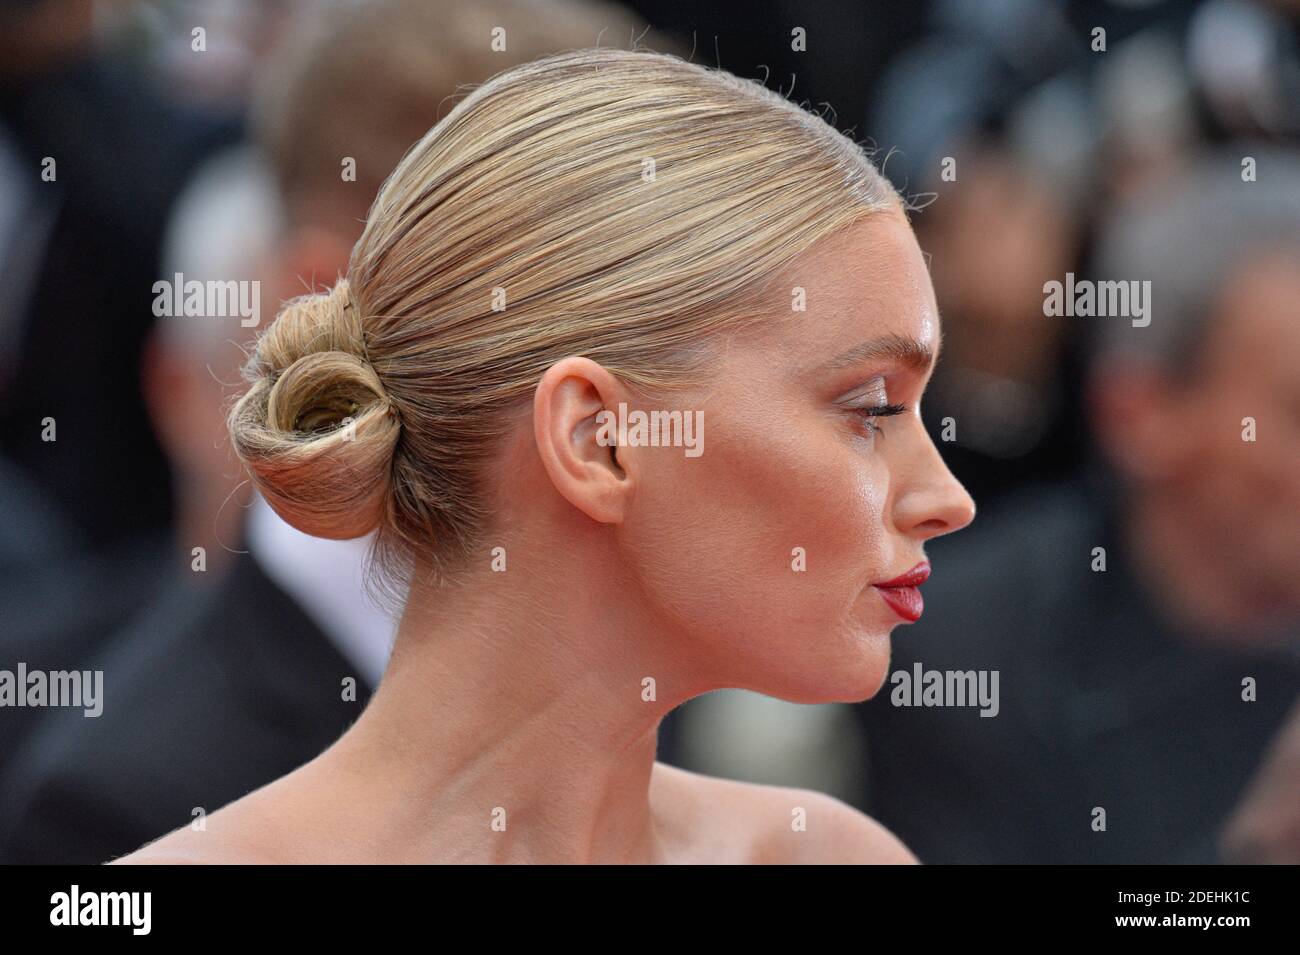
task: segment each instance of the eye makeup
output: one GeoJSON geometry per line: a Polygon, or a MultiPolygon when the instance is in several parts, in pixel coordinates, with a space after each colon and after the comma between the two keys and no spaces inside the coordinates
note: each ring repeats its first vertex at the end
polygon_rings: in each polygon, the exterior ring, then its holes
{"type": "Polygon", "coordinates": [[[901,414],[907,410],[903,404],[889,403],[883,376],[875,376],[862,386],[839,399],[835,403],[862,418],[864,424],[874,433],[880,433],[880,428],[873,419],[901,414]]]}

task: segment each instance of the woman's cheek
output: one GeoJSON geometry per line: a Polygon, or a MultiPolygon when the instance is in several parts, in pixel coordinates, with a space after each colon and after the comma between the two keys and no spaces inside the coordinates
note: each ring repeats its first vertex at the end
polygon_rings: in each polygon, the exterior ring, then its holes
{"type": "Polygon", "coordinates": [[[882,516],[887,489],[887,477],[882,462],[870,456],[870,452],[852,444],[821,453],[822,466],[815,472],[806,476],[798,493],[790,497],[786,511],[798,537],[804,538],[809,554],[809,572],[832,578],[839,587],[856,583],[863,587],[876,578],[885,545],[882,516]]]}
{"type": "Polygon", "coordinates": [[[889,570],[889,546],[886,529],[886,509],[889,492],[889,474],[882,461],[878,460],[855,473],[854,497],[857,503],[857,526],[861,532],[861,549],[867,562],[868,583],[881,579],[879,573],[889,570]]]}
{"type": "Polygon", "coordinates": [[[795,550],[825,552],[825,529],[814,522],[829,512],[815,501],[826,477],[807,466],[799,450],[791,440],[768,441],[755,429],[741,428],[711,436],[702,457],[655,461],[652,477],[641,489],[623,534],[627,558],[636,564],[649,593],[671,616],[716,630],[755,628],[785,604],[793,612],[794,576],[801,561],[795,550]]]}

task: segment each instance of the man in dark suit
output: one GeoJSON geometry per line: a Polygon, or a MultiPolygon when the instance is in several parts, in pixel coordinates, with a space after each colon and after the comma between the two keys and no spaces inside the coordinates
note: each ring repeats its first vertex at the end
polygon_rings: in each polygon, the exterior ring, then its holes
{"type": "Polygon", "coordinates": [[[198,827],[206,814],[301,765],[335,741],[363,709],[373,688],[295,601],[271,581],[253,556],[241,555],[217,587],[197,587],[184,579],[98,654],[78,666],[103,671],[103,714],[88,719],[79,708],[52,711],[19,752],[0,802],[0,860],[11,863],[101,863],[131,851],[172,829],[188,824],[198,827]]]}
{"type": "MultiPolygon", "coordinates": [[[[1282,736],[1300,689],[1300,487],[1295,468],[1300,271],[1300,169],[1292,156],[1262,155],[1269,182],[1243,182],[1239,153],[1212,158],[1117,218],[1099,246],[1103,279],[1151,281],[1151,321],[1106,317],[1093,363],[1091,417],[1113,487],[1094,483],[1008,499],[962,535],[934,542],[924,618],[896,634],[892,677],[876,698],[858,708],[872,763],[866,807],[927,862],[1205,862],[1225,859],[1229,841],[1236,861],[1300,856],[1300,846],[1252,846],[1248,833],[1224,840],[1227,821],[1258,773],[1271,786],[1294,784],[1294,775],[1260,770],[1269,742],[1282,736]],[[989,716],[939,691],[933,706],[912,705],[919,673],[998,675],[998,692],[989,716]]],[[[1254,831],[1286,831],[1285,821],[1254,815],[1254,831]]],[[[1295,814],[1300,810],[1260,793],[1252,803],[1295,814]]]]}
{"type": "MultiPolygon", "coordinates": [[[[150,285],[156,277],[163,228],[177,192],[204,156],[236,136],[241,124],[234,116],[211,115],[170,102],[133,68],[120,47],[96,44],[92,3],[0,3],[0,265],[7,293],[0,298],[0,624],[0,669],[74,669],[153,595],[165,565],[171,482],[142,400],[138,372],[141,343],[150,322],[150,285]]],[[[0,788],[6,784],[7,763],[44,714],[38,707],[0,709],[0,788]]]]}
{"type": "MultiPolygon", "coordinates": [[[[0,582],[0,668],[15,674],[20,663],[30,671],[79,670],[107,639],[156,595],[159,579],[172,572],[167,563],[173,549],[169,535],[151,533],[95,552],[74,545],[43,549],[34,541],[31,549],[36,559],[5,566],[0,582]]],[[[45,715],[43,708],[7,707],[0,713],[0,790],[7,785],[8,762],[45,715]]],[[[48,544],[57,538],[41,536],[38,540],[48,544]]]]}

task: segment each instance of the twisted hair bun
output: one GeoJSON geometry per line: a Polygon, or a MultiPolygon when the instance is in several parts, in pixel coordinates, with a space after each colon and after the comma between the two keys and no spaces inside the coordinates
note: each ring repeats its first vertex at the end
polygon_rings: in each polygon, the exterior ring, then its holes
{"type": "Polygon", "coordinates": [[[289,302],[261,337],[243,372],[252,385],[230,412],[229,423],[233,446],[268,503],[283,519],[309,535],[332,539],[361,537],[379,525],[386,515],[390,493],[392,458],[401,426],[382,380],[367,359],[361,319],[346,279],[341,279],[329,293],[304,296],[289,302]]]}

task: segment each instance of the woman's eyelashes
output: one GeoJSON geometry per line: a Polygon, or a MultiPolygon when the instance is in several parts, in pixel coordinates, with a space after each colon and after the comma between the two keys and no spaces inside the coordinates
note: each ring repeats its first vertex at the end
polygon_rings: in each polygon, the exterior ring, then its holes
{"type": "Polygon", "coordinates": [[[907,410],[903,404],[881,404],[869,407],[853,408],[854,412],[862,418],[863,423],[873,433],[881,433],[881,428],[874,419],[902,414],[907,410]]]}

